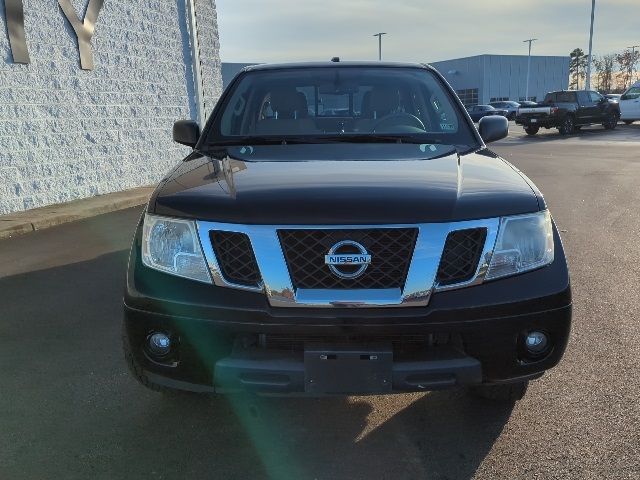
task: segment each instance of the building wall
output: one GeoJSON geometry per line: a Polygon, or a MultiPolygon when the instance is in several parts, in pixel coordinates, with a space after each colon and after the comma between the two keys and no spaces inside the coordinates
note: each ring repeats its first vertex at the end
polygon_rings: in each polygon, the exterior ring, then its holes
{"type": "Polygon", "coordinates": [[[205,117],[212,113],[214,107],[223,90],[223,83],[221,71],[222,67],[220,56],[220,47],[218,25],[215,4],[215,0],[194,0],[196,9],[195,10],[199,37],[201,69],[202,75],[205,113],[205,117]]]}
{"type": "MultiPolygon", "coordinates": [[[[432,63],[445,77],[456,91],[471,89],[478,89],[478,103],[485,104],[490,102],[494,98],[504,98],[517,101],[526,97],[527,56],[493,55],[481,55],[472,57],[432,63]]],[[[568,88],[569,70],[569,58],[552,56],[532,56],[529,84],[529,97],[535,97],[540,101],[548,91],[568,88]]]]}
{"type": "MultiPolygon", "coordinates": [[[[90,71],[80,69],[76,36],[55,0],[24,0],[26,38],[31,61],[28,65],[13,63],[6,28],[4,0],[0,0],[0,214],[23,210],[155,183],[189,151],[171,141],[171,128],[175,119],[196,118],[192,62],[185,0],[106,0],[98,18],[92,43],[95,68],[90,71]]],[[[219,49],[214,0],[196,0],[205,100],[206,105],[212,108],[221,92],[219,49]]],[[[73,0],[73,4],[82,18],[88,0],[73,0]]]]}
{"type": "MultiPolygon", "coordinates": [[[[484,74],[482,103],[487,103],[493,98],[507,97],[511,100],[525,99],[526,94],[527,68],[528,61],[527,56],[498,56],[488,55],[483,57],[484,63],[484,74]]],[[[534,97],[540,102],[549,91],[567,89],[569,80],[569,57],[532,56],[529,80],[529,97],[534,97]]]]}

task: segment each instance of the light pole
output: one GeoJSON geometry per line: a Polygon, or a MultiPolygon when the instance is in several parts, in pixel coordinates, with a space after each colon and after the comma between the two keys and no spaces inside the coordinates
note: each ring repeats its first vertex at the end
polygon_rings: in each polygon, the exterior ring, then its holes
{"type": "Polygon", "coordinates": [[[379,61],[383,60],[382,59],[382,36],[388,34],[385,32],[381,32],[373,35],[374,37],[378,37],[379,43],[379,61]]]}
{"type": "Polygon", "coordinates": [[[527,76],[526,85],[526,89],[525,100],[528,101],[529,99],[529,84],[530,72],[531,54],[532,44],[533,42],[539,40],[535,38],[530,38],[532,39],[524,40],[523,43],[527,43],[527,41],[529,45],[528,56],[527,76]]]}
{"type": "Polygon", "coordinates": [[[631,49],[632,50],[631,61],[631,72],[630,85],[633,85],[634,81],[633,75],[635,67],[635,50],[636,48],[640,48],[640,45],[636,45],[632,46],[626,47],[631,49]]]}
{"type": "Polygon", "coordinates": [[[586,82],[585,86],[585,90],[591,90],[591,75],[592,53],[593,34],[594,24],[595,4],[595,0],[592,0],[591,19],[590,30],[589,47],[589,51],[587,61],[586,82]]]}

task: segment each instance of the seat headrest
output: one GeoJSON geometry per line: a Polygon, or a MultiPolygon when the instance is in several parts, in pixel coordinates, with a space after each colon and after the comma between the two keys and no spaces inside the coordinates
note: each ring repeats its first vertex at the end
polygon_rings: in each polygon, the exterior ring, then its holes
{"type": "Polygon", "coordinates": [[[362,100],[361,109],[361,116],[364,117],[370,117],[373,113],[371,109],[371,91],[367,91],[363,96],[362,100]]]}
{"type": "Polygon", "coordinates": [[[292,114],[298,109],[299,101],[298,93],[294,87],[283,87],[272,90],[270,96],[271,108],[274,112],[278,112],[280,118],[294,115],[292,114]]]}
{"type": "Polygon", "coordinates": [[[378,117],[385,115],[398,109],[399,105],[399,98],[397,89],[390,87],[374,87],[371,92],[370,103],[369,107],[371,111],[376,112],[378,117]]]}
{"type": "Polygon", "coordinates": [[[309,116],[308,108],[308,104],[307,99],[305,94],[301,92],[297,92],[297,99],[296,106],[297,118],[305,118],[309,116]]]}

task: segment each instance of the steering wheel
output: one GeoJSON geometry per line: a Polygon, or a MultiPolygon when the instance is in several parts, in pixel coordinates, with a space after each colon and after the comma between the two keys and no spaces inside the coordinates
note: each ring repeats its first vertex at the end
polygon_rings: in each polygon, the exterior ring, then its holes
{"type": "Polygon", "coordinates": [[[377,122],[372,129],[370,133],[376,133],[376,130],[383,126],[387,127],[402,126],[411,126],[426,131],[426,128],[424,124],[417,116],[404,112],[392,113],[384,117],[377,122]]]}

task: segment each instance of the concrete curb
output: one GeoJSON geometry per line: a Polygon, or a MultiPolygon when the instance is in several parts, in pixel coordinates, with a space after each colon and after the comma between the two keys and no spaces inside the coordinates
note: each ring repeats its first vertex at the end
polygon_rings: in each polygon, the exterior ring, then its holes
{"type": "Polygon", "coordinates": [[[134,189],[77,200],[71,202],[49,206],[12,214],[0,216],[0,240],[66,223],[71,222],[98,215],[146,204],[155,187],[140,187],[134,189]]]}

